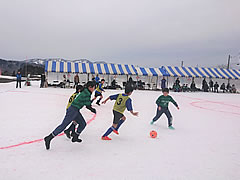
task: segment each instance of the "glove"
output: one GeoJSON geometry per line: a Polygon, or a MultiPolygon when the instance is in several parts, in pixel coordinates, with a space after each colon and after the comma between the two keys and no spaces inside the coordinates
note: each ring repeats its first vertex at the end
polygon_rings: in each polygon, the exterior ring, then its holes
{"type": "Polygon", "coordinates": [[[95,115],[96,113],[96,109],[95,108],[91,108],[91,110],[90,111],[94,113],[95,115]]]}
{"type": "Polygon", "coordinates": [[[86,106],[86,108],[90,110],[92,112],[96,114],[96,109],[94,108],[91,107],[93,106],[86,106]]]}

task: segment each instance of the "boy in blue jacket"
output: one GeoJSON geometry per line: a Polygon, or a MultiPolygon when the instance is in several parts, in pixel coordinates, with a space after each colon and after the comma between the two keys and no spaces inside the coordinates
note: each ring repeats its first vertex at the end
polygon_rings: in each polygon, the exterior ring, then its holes
{"type": "Polygon", "coordinates": [[[105,82],[105,81],[103,78],[99,84],[98,84],[95,92],[95,96],[92,100],[92,102],[97,99],[98,96],[100,96],[99,100],[95,103],[100,106],[100,102],[103,98],[102,92],[105,92],[103,88],[103,86],[105,82]]]}
{"type": "Polygon", "coordinates": [[[107,136],[109,135],[113,132],[118,135],[118,130],[123,123],[125,122],[126,118],[123,113],[126,109],[131,112],[132,115],[137,116],[138,116],[138,112],[133,112],[132,103],[132,101],[130,97],[129,97],[132,93],[133,92],[133,88],[130,86],[128,87],[126,87],[125,92],[126,93],[124,93],[113,95],[109,97],[104,101],[101,103],[105,104],[109,100],[116,100],[113,110],[114,120],[113,119],[113,124],[106,132],[102,137],[102,140],[110,140],[112,139],[107,136]]]}

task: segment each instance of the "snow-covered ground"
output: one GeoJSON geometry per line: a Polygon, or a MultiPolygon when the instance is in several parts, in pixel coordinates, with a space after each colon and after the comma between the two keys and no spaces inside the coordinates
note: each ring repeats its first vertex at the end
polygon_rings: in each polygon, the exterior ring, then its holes
{"type": "MultiPolygon", "coordinates": [[[[167,126],[167,120],[164,115],[154,126],[149,124],[155,114],[156,108],[155,101],[161,92],[141,91],[135,91],[131,97],[133,101],[134,109],[141,113],[138,118],[132,116],[126,111],[127,121],[121,128],[119,136],[112,134],[112,141],[106,142],[100,139],[102,135],[112,123],[112,111],[113,101],[96,108],[97,116],[87,127],[81,136],[84,141],[80,144],[73,144],[64,136],[55,138],[52,142],[51,151],[46,151],[42,141],[6,149],[1,149],[8,146],[40,139],[49,134],[63,119],[68,98],[75,91],[71,89],[61,89],[57,88],[39,89],[39,82],[33,82],[33,86],[15,90],[15,83],[0,84],[0,176],[1,180],[44,180],[53,179],[64,180],[89,179],[108,180],[112,179],[117,180],[155,180],[240,180],[240,94],[188,93],[170,93],[180,105],[179,112],[172,104],[170,107],[174,120],[175,131],[169,130],[167,126]],[[148,136],[151,130],[158,131],[158,138],[152,139],[148,136]]],[[[94,117],[87,109],[81,110],[87,121],[94,117]]],[[[107,90],[104,96],[121,92],[107,90]]]]}

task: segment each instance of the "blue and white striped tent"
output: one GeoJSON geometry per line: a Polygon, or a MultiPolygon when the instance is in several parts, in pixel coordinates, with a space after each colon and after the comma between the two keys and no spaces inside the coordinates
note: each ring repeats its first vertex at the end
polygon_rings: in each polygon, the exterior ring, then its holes
{"type": "Polygon", "coordinates": [[[45,68],[45,72],[68,73],[73,73],[92,74],[98,74],[117,75],[137,75],[137,72],[134,66],[133,65],[113,64],[101,64],[81,63],[65,62],[59,61],[46,61],[45,68]]]}
{"type": "Polygon", "coordinates": [[[239,70],[231,69],[212,68],[193,67],[178,67],[166,66],[161,67],[166,71],[166,73],[173,77],[190,77],[209,78],[214,78],[231,79],[240,79],[240,72],[239,70]]]}
{"type": "Polygon", "coordinates": [[[161,68],[147,68],[139,67],[135,67],[136,70],[138,75],[141,76],[168,76],[168,74],[161,68]]]}

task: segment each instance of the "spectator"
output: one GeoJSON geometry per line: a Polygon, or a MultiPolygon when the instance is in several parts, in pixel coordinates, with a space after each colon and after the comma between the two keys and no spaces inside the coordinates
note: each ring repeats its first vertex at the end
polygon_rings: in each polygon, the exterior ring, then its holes
{"type": "Polygon", "coordinates": [[[63,88],[67,87],[66,86],[66,75],[63,75],[63,88]]]}
{"type": "Polygon", "coordinates": [[[175,80],[176,86],[180,87],[180,81],[178,77],[176,81],[175,80]]]}
{"type": "Polygon", "coordinates": [[[231,87],[230,83],[228,83],[226,89],[227,92],[231,92],[231,87]]]}
{"type": "Polygon", "coordinates": [[[210,91],[213,92],[214,92],[214,87],[213,89],[214,84],[212,80],[212,78],[209,83],[210,91]]]}
{"type": "Polygon", "coordinates": [[[80,82],[78,74],[77,73],[74,77],[74,83],[75,83],[74,87],[76,87],[79,83],[80,82]]]}
{"type": "Polygon", "coordinates": [[[220,88],[223,92],[224,93],[225,93],[226,87],[225,88],[225,83],[223,83],[220,88]]]}
{"type": "Polygon", "coordinates": [[[233,83],[232,88],[232,93],[236,93],[237,91],[235,85],[233,83]]]}
{"type": "Polygon", "coordinates": [[[130,77],[128,83],[127,81],[127,85],[129,85],[133,87],[134,85],[134,83],[132,77],[130,77]]]}
{"type": "Polygon", "coordinates": [[[181,90],[180,86],[177,84],[176,85],[176,81],[173,86],[174,93],[175,92],[180,92],[181,90]]]}
{"type": "Polygon", "coordinates": [[[48,86],[48,82],[46,77],[44,84],[44,86],[42,87],[47,88],[48,86]]]}
{"type": "Polygon", "coordinates": [[[113,81],[111,83],[111,87],[114,89],[116,89],[116,80],[114,78],[113,81]]]}
{"type": "Polygon", "coordinates": [[[44,86],[45,80],[46,82],[46,78],[45,74],[41,74],[41,81],[40,88],[43,88],[44,86]]]}
{"type": "Polygon", "coordinates": [[[92,81],[94,81],[96,83],[95,77],[96,76],[92,75],[92,81]]]}
{"type": "Polygon", "coordinates": [[[142,80],[139,80],[138,83],[138,88],[140,89],[144,89],[142,80]]]}
{"type": "Polygon", "coordinates": [[[165,89],[166,87],[166,80],[164,76],[163,79],[161,81],[161,89],[165,89]]]}
{"type": "Polygon", "coordinates": [[[214,92],[217,92],[218,93],[219,84],[216,82],[214,85],[214,92]]]}
{"type": "Polygon", "coordinates": [[[98,73],[95,79],[97,86],[99,83],[100,79],[98,73]]]}
{"type": "Polygon", "coordinates": [[[188,84],[183,84],[182,89],[183,92],[188,92],[189,88],[188,89],[188,84]]]}
{"type": "Polygon", "coordinates": [[[21,88],[21,79],[22,77],[20,72],[18,72],[16,76],[17,77],[17,81],[16,88],[18,88],[18,83],[20,88],[21,88]]]}
{"type": "Polygon", "coordinates": [[[202,82],[202,89],[204,92],[208,92],[208,90],[209,88],[205,78],[204,78],[202,82]]]}
{"type": "Polygon", "coordinates": [[[190,86],[190,90],[194,92],[196,91],[196,85],[194,81],[195,80],[193,80],[190,86]]]}

